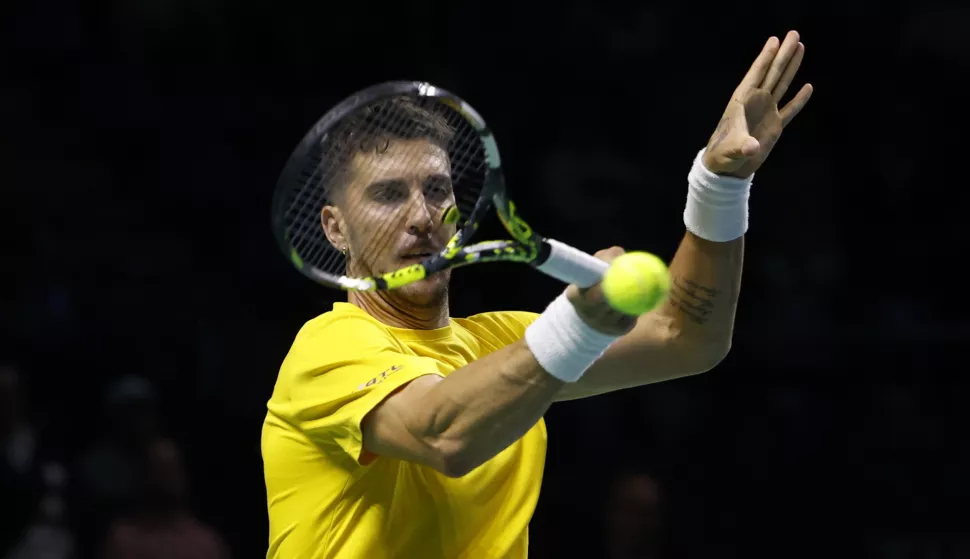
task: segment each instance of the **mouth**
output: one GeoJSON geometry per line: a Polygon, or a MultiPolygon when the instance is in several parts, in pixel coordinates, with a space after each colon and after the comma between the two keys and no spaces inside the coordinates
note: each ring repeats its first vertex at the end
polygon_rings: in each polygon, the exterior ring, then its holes
{"type": "Polygon", "coordinates": [[[414,251],[406,253],[401,256],[402,260],[408,261],[419,262],[426,259],[430,257],[435,253],[427,251],[414,251]]]}

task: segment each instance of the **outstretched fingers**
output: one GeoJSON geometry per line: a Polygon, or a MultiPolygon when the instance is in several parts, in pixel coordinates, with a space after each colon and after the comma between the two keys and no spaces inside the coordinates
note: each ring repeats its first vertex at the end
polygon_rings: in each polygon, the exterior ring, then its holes
{"type": "Polygon", "coordinates": [[[805,51],[805,46],[801,43],[797,43],[792,57],[776,85],[771,90],[773,99],[776,104],[780,104],[781,100],[789,88],[797,73],[804,57],[805,51]]]}
{"type": "Polygon", "coordinates": [[[769,71],[779,49],[779,41],[777,37],[770,37],[765,44],[762,50],[742,80],[738,90],[742,90],[760,87],[769,71]]]}
{"type": "Polygon", "coordinates": [[[813,86],[810,84],[805,84],[790,102],[783,107],[780,112],[783,127],[788,125],[798,114],[802,110],[809,100],[813,92],[813,86]]]}
{"type": "Polygon", "coordinates": [[[786,35],[776,54],[764,79],[759,87],[771,92],[778,87],[783,76],[799,49],[799,34],[795,31],[789,31],[786,35]]]}

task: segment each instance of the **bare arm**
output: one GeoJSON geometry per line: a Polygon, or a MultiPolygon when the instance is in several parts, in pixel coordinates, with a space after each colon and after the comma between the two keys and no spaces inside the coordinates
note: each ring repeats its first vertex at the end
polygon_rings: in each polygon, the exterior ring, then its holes
{"type": "Polygon", "coordinates": [[[616,342],[598,362],[576,383],[567,386],[557,395],[557,400],[570,400],[704,372],[714,367],[729,352],[741,282],[744,238],[724,243],[707,241],[687,232],[670,265],[672,288],[667,301],[658,309],[640,317],[634,330],[616,342]]]}
{"type": "Polygon", "coordinates": [[[607,304],[599,284],[578,293],[573,285],[574,297],[557,297],[528,328],[524,337],[455,371],[444,378],[428,376],[413,380],[403,389],[393,394],[364,418],[362,429],[364,448],[369,453],[426,464],[450,476],[462,476],[491,458],[525,435],[539,420],[567,382],[572,384],[620,337],[634,329],[636,319],[616,311],[607,304]]]}
{"type": "MultiPolygon", "coordinates": [[[[727,242],[709,242],[689,232],[685,236],[670,266],[673,287],[668,301],[659,309],[641,317],[633,331],[611,347],[607,354],[594,365],[580,381],[562,390],[559,400],[575,399],[703,372],[713,368],[729,351],[740,288],[744,241],[743,237],[727,242]]],[[[706,148],[702,163],[707,170],[717,175],[744,178],[752,176],[765,161],[784,129],[807,103],[813,90],[808,83],[780,110],[779,103],[795,77],[805,52],[797,32],[787,33],[783,44],[774,36],[769,39],[736,90],[706,148]]]]}
{"type": "Polygon", "coordinates": [[[503,450],[521,437],[538,422],[565,384],[543,370],[524,341],[520,340],[454,372],[447,377],[427,376],[416,379],[387,399],[367,416],[362,425],[364,447],[369,453],[425,464],[451,476],[462,476],[503,450]]]}

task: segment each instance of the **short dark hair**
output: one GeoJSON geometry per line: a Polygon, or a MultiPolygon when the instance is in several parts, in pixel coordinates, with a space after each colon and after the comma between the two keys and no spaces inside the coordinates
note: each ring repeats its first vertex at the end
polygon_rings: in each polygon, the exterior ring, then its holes
{"type": "Polygon", "coordinates": [[[423,105],[408,97],[394,97],[375,102],[358,109],[338,122],[321,144],[321,158],[325,166],[330,169],[330,173],[322,178],[327,200],[334,202],[334,195],[347,181],[346,169],[356,153],[383,153],[388,147],[391,140],[408,140],[425,138],[447,151],[455,133],[442,109],[423,105]]]}

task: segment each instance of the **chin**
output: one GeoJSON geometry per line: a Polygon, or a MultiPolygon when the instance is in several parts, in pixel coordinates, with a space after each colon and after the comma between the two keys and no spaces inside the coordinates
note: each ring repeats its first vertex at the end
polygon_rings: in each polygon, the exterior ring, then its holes
{"type": "Polygon", "coordinates": [[[445,271],[415,283],[402,287],[397,290],[400,296],[414,306],[426,308],[439,306],[443,304],[447,301],[448,290],[450,275],[450,271],[445,271]]]}

